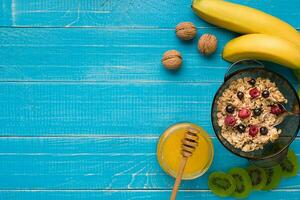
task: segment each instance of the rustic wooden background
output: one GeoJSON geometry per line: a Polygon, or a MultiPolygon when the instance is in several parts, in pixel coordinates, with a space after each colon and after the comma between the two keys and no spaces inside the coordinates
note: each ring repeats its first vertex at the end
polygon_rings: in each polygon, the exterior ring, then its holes
{"type": "MultiPolygon", "coordinates": [[[[73,200],[82,199],[132,199],[168,199],[174,180],[163,173],[157,164],[155,151],[158,137],[170,124],[182,121],[190,121],[202,126],[212,135],[215,148],[215,158],[210,171],[228,169],[235,166],[245,166],[247,161],[236,157],[223,148],[214,136],[210,120],[210,109],[213,96],[222,81],[229,64],[221,59],[222,48],[226,42],[236,36],[235,34],[207,24],[194,15],[190,8],[191,0],[153,0],[149,1],[133,0],[0,0],[0,171],[0,199],[8,200],[13,199],[73,200]],[[209,58],[204,58],[197,52],[196,41],[184,43],[175,38],[174,26],[181,21],[192,21],[197,25],[199,34],[212,32],[219,38],[219,47],[217,53],[209,58]],[[177,73],[171,73],[163,69],[160,63],[162,53],[169,49],[177,49],[182,52],[184,59],[183,68],[177,73]]],[[[260,9],[285,20],[295,27],[300,29],[300,0],[231,0],[260,9]]],[[[249,199],[300,199],[300,175],[295,178],[282,181],[279,188],[270,192],[254,192],[249,199]]],[[[195,180],[184,182],[178,199],[218,199],[207,188],[207,174],[195,180]]],[[[285,75],[296,85],[296,81],[290,71],[276,66],[271,66],[285,75]]],[[[291,145],[298,155],[300,154],[300,137],[291,145]]]]}

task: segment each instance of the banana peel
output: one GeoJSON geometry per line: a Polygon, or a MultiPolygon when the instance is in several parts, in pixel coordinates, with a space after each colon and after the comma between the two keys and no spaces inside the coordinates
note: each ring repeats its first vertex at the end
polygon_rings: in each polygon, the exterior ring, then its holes
{"type": "Polygon", "coordinates": [[[273,16],[263,12],[256,9],[245,6],[220,0],[193,0],[192,7],[193,11],[201,18],[206,21],[210,23],[218,26],[235,32],[244,34],[253,33],[259,33],[272,35],[280,37],[293,43],[300,48],[300,35],[297,30],[287,23],[273,16]]]}
{"type": "Polygon", "coordinates": [[[262,34],[248,34],[236,38],[228,42],[225,46],[223,52],[223,58],[230,62],[235,62],[239,60],[248,59],[254,59],[273,62],[293,69],[300,70],[300,51],[298,47],[294,44],[290,42],[279,37],[270,35],[262,34]]]}

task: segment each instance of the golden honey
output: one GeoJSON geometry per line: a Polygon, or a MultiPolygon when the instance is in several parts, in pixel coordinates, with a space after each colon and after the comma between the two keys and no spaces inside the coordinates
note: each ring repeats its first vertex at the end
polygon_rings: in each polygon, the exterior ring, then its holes
{"type": "Polygon", "coordinates": [[[159,140],[157,147],[157,158],[160,165],[165,172],[175,178],[178,171],[182,156],[181,151],[182,140],[188,127],[194,128],[198,130],[200,134],[198,135],[199,137],[198,145],[190,158],[189,156],[183,175],[183,179],[187,180],[196,178],[200,176],[206,172],[212,163],[214,151],[212,142],[209,136],[205,130],[198,126],[194,124],[190,123],[178,123],[168,128],[162,135],[159,140]]]}

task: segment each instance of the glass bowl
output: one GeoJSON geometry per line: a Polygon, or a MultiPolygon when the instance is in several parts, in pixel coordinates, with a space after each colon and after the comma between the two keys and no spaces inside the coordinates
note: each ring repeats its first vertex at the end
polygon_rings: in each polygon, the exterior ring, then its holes
{"type": "Polygon", "coordinates": [[[253,151],[249,152],[244,152],[237,148],[231,145],[221,134],[221,130],[217,123],[217,102],[219,98],[222,94],[226,88],[228,88],[232,81],[236,80],[240,78],[248,77],[255,78],[260,77],[264,78],[269,79],[273,82],[275,82],[277,86],[282,93],[287,98],[288,102],[285,106],[288,111],[299,111],[299,98],[296,91],[289,81],[279,74],[269,69],[266,69],[263,64],[257,61],[253,60],[243,60],[235,63],[230,66],[228,72],[225,76],[224,82],[217,91],[214,98],[212,106],[211,115],[213,128],[216,135],[219,140],[228,150],[237,155],[241,157],[246,158],[251,162],[256,165],[262,167],[270,167],[280,163],[285,157],[289,146],[293,141],[297,135],[299,130],[300,120],[300,115],[291,116],[287,117],[280,125],[275,126],[282,130],[282,132],[277,140],[273,143],[269,142],[270,143],[265,144],[263,149],[253,151]]]}
{"type": "Polygon", "coordinates": [[[212,163],[214,155],[214,151],[213,144],[210,137],[206,131],[202,128],[196,125],[189,122],[184,122],[180,123],[177,123],[173,125],[166,129],[162,135],[161,135],[157,145],[157,159],[159,164],[164,171],[172,177],[176,178],[178,171],[180,162],[182,158],[181,149],[182,144],[182,140],[186,132],[187,128],[191,127],[197,129],[199,132],[199,142],[197,147],[187,162],[185,170],[182,177],[183,180],[191,180],[199,177],[205,173],[208,170],[212,163]]]}

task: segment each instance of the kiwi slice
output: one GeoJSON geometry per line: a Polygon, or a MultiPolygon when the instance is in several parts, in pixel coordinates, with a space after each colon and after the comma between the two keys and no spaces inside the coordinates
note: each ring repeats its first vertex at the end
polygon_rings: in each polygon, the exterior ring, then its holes
{"type": "Polygon", "coordinates": [[[276,166],[272,168],[268,168],[264,169],[266,173],[267,179],[266,186],[262,189],[265,190],[270,190],[276,188],[279,184],[281,180],[282,172],[280,165],[276,165],[276,166]]]}
{"type": "Polygon", "coordinates": [[[267,178],[265,170],[263,169],[252,165],[247,168],[247,171],[251,179],[252,184],[252,188],[256,190],[260,190],[265,187],[267,182],[267,178]]]}
{"type": "Polygon", "coordinates": [[[299,165],[297,157],[294,152],[290,149],[289,148],[287,156],[280,165],[282,170],[282,176],[287,178],[292,177],[297,175],[299,167],[299,165]]]}
{"type": "Polygon", "coordinates": [[[227,197],[231,195],[234,192],[235,188],[235,182],[233,178],[229,175],[223,172],[214,172],[209,176],[208,183],[209,189],[216,195],[222,197],[227,197]]]}
{"type": "Polygon", "coordinates": [[[236,167],[237,168],[232,168],[229,172],[229,173],[234,179],[236,184],[236,188],[232,196],[236,198],[244,198],[248,197],[252,189],[252,186],[251,179],[246,170],[245,169],[236,167]]]}

